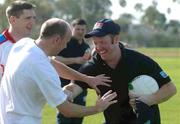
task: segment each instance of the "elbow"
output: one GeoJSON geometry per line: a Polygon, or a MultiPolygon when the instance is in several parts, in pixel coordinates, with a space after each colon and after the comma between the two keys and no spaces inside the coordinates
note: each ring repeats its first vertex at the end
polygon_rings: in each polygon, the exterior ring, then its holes
{"type": "Polygon", "coordinates": [[[176,86],[172,83],[169,84],[169,89],[171,92],[171,96],[174,96],[177,92],[176,86]]]}
{"type": "Polygon", "coordinates": [[[172,95],[175,95],[177,92],[177,90],[175,86],[173,87],[173,91],[172,95]]]}
{"type": "Polygon", "coordinates": [[[61,112],[61,114],[67,118],[75,117],[72,113],[68,112],[61,112]]]}

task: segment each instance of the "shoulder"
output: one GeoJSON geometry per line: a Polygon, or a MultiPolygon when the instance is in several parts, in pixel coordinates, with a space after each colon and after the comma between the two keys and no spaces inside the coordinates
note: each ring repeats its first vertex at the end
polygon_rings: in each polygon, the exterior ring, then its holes
{"type": "Polygon", "coordinates": [[[2,34],[0,34],[0,44],[1,44],[7,41],[8,39],[2,34]]]}
{"type": "Polygon", "coordinates": [[[98,58],[94,57],[80,67],[79,71],[82,73],[89,74],[90,75],[94,75],[95,73],[95,71],[96,73],[99,68],[100,66],[101,68],[101,65],[97,59],[98,58]]]}
{"type": "Polygon", "coordinates": [[[152,58],[144,54],[132,49],[126,48],[125,48],[123,53],[125,57],[133,60],[140,61],[152,61],[152,58]]]}
{"type": "Polygon", "coordinates": [[[26,47],[31,44],[34,44],[33,40],[34,42],[34,40],[30,38],[26,37],[21,39],[16,43],[15,42],[14,47],[20,47],[18,48],[25,47],[26,47]]]}
{"type": "Polygon", "coordinates": [[[85,47],[90,47],[90,46],[87,42],[89,41],[85,41],[83,38],[83,45],[87,46],[85,47]]]}

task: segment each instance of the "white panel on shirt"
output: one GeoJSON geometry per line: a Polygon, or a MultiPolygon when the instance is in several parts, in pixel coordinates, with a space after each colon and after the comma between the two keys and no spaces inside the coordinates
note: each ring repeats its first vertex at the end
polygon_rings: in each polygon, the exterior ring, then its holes
{"type": "Polygon", "coordinates": [[[8,56],[11,49],[13,45],[13,43],[9,41],[7,41],[1,44],[0,45],[0,66],[1,64],[0,73],[0,82],[2,78],[3,71],[2,67],[5,67],[8,56]]]}

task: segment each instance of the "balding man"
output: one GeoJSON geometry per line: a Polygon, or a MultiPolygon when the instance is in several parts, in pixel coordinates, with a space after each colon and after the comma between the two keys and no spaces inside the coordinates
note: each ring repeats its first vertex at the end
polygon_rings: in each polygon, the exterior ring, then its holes
{"type": "Polygon", "coordinates": [[[94,106],[88,107],[73,104],[67,100],[67,95],[65,94],[60,86],[61,82],[60,83],[59,77],[55,69],[51,64],[48,56],[53,56],[60,52],[63,48],[64,49],[71,36],[71,32],[69,24],[65,21],[57,18],[52,18],[43,23],[41,29],[40,34],[38,39],[34,40],[30,38],[24,38],[17,42],[12,48],[9,54],[5,71],[2,80],[0,90],[0,124],[41,124],[41,116],[42,110],[46,102],[51,106],[56,108],[63,114],[68,117],[80,117],[93,114],[104,111],[108,106],[118,101],[112,99],[116,98],[116,93],[111,93],[111,91],[108,92],[100,98],[99,98],[94,106]]]}

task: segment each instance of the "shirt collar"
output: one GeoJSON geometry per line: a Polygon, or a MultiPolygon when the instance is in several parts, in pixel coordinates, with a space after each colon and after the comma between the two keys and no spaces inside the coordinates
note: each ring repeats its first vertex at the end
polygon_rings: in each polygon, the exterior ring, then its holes
{"type": "Polygon", "coordinates": [[[7,39],[13,43],[17,43],[16,42],[9,32],[8,33],[8,29],[4,30],[2,34],[7,38],[5,39],[7,39]]]}

